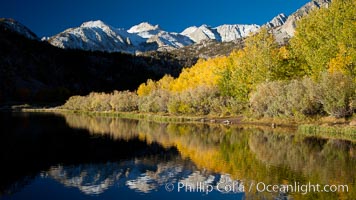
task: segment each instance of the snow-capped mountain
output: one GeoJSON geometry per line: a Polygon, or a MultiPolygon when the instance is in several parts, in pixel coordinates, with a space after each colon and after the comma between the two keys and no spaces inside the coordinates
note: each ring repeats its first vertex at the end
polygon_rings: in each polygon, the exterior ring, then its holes
{"type": "Polygon", "coordinates": [[[18,22],[12,19],[0,18],[0,28],[2,29],[9,30],[16,33],[24,36],[30,39],[35,40],[39,40],[39,39],[36,34],[31,31],[30,29],[18,22]]]}
{"type": "Polygon", "coordinates": [[[47,39],[49,43],[60,48],[71,49],[79,49],[95,51],[120,52],[126,52],[131,53],[155,50],[159,51],[176,49],[204,41],[205,40],[215,40],[219,42],[227,42],[246,37],[251,33],[255,32],[261,28],[257,25],[222,25],[214,28],[204,25],[197,27],[193,26],[186,29],[180,33],[168,32],[163,30],[157,25],[152,25],[146,22],[134,26],[127,30],[112,27],[99,20],[97,21],[91,21],[83,23],[80,27],[68,29],[54,36],[47,39]]]}
{"type": "Polygon", "coordinates": [[[234,25],[223,25],[213,28],[210,27],[206,25],[203,25],[199,27],[193,26],[186,29],[180,34],[185,35],[194,41],[194,42],[199,43],[204,40],[215,40],[219,42],[229,42],[238,39],[246,37],[251,33],[258,31],[260,27],[257,25],[241,25],[238,24],[234,25]]]}
{"type": "Polygon", "coordinates": [[[213,27],[206,25],[188,27],[180,33],[169,32],[162,29],[157,25],[153,25],[146,22],[133,26],[127,30],[113,27],[108,25],[101,21],[91,21],[83,23],[80,27],[68,29],[52,37],[45,39],[51,44],[58,47],[68,49],[79,49],[97,51],[138,53],[148,51],[164,51],[178,49],[190,45],[212,40],[219,42],[229,42],[244,38],[258,31],[262,26],[272,30],[278,42],[282,43],[287,39],[293,36],[297,20],[306,15],[314,8],[326,7],[332,0],[315,0],[308,3],[299,9],[294,13],[288,17],[283,14],[279,14],[270,21],[261,26],[254,24],[250,25],[236,24],[213,27]]]}
{"type": "Polygon", "coordinates": [[[55,46],[62,48],[77,49],[90,50],[94,51],[121,52],[133,52],[136,46],[139,46],[140,44],[145,42],[145,40],[135,34],[131,34],[124,30],[115,28],[106,24],[99,20],[97,21],[91,21],[83,23],[80,27],[68,29],[48,39],[48,42],[55,46]]]}
{"type": "MultiPolygon", "coordinates": [[[[167,32],[163,30],[157,25],[154,26],[146,22],[144,22],[130,28],[127,32],[132,34],[136,34],[141,37],[145,39],[147,39],[145,43],[152,44],[156,44],[157,48],[157,50],[164,50],[162,49],[168,50],[182,47],[193,44],[193,41],[189,38],[180,34],[172,32],[167,32]]],[[[143,51],[146,49],[142,49],[143,51]]]]}
{"type": "Polygon", "coordinates": [[[188,37],[175,33],[171,33],[161,30],[158,25],[154,26],[146,22],[132,27],[128,30],[112,27],[99,20],[95,21],[84,22],[80,27],[68,29],[48,39],[48,42],[55,46],[66,49],[79,49],[95,51],[122,52],[132,53],[153,50],[160,50],[165,49],[178,48],[189,45],[193,43],[188,37]]]}

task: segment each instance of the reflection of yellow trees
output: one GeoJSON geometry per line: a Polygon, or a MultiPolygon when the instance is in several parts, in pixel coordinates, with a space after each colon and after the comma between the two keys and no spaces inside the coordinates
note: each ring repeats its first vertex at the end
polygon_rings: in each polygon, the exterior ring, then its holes
{"type": "Polygon", "coordinates": [[[223,133],[219,127],[219,126],[209,128],[209,126],[201,124],[200,125],[182,124],[161,124],[150,122],[144,121],[140,121],[138,125],[139,134],[143,136],[148,143],[156,142],[160,143],[163,147],[170,147],[175,146],[180,153],[183,158],[188,158],[194,162],[198,167],[207,169],[212,171],[221,172],[223,171],[223,167],[219,152],[217,146],[220,142],[220,138],[223,133]]]}
{"type": "Polygon", "coordinates": [[[166,148],[174,146],[174,143],[173,143],[170,135],[166,134],[167,124],[163,124],[155,123],[147,121],[139,121],[137,128],[138,132],[139,130],[139,135],[142,135],[142,139],[143,138],[149,143],[157,142],[166,148]]]}
{"type": "Polygon", "coordinates": [[[129,140],[138,137],[137,130],[135,130],[138,122],[134,120],[123,120],[116,118],[111,118],[92,116],[83,115],[65,114],[65,118],[67,123],[70,127],[89,130],[88,131],[93,134],[109,135],[114,139],[120,139],[129,140]]]}
{"type": "Polygon", "coordinates": [[[351,153],[356,147],[350,142],[346,141],[309,138],[302,138],[285,135],[276,135],[271,132],[257,132],[249,137],[249,144],[251,151],[253,151],[258,159],[267,164],[276,166],[281,165],[287,165],[294,170],[303,172],[311,177],[314,177],[327,183],[331,180],[345,180],[350,181],[356,177],[356,171],[352,169],[356,166],[356,161],[351,153]],[[345,171],[350,173],[345,174],[345,171]]]}
{"type": "Polygon", "coordinates": [[[218,125],[216,126],[210,126],[202,124],[197,125],[183,124],[178,125],[176,124],[170,124],[167,130],[168,134],[173,136],[174,143],[177,148],[183,157],[187,157],[193,161],[198,167],[207,169],[212,171],[219,172],[224,172],[224,166],[225,164],[220,155],[219,148],[217,148],[219,144],[224,132],[222,127],[218,125]]]}
{"type": "Polygon", "coordinates": [[[109,134],[115,139],[128,139],[138,138],[149,143],[158,143],[167,148],[176,147],[182,157],[190,159],[200,168],[219,173],[227,173],[238,179],[248,181],[261,181],[267,184],[290,184],[296,181],[302,184],[310,181],[316,184],[349,184],[349,193],[310,193],[306,195],[293,194],[294,199],[345,199],[355,196],[355,187],[356,173],[354,169],[356,165],[356,159],[354,153],[356,149],[356,145],[346,141],[320,139],[292,136],[293,132],[288,132],[288,129],[279,129],[280,133],[274,133],[270,130],[266,130],[250,127],[230,127],[219,125],[195,124],[162,124],[145,121],[140,121],[78,115],[65,115],[68,124],[72,127],[86,129],[95,134],[109,134]]]}
{"type": "Polygon", "coordinates": [[[250,150],[254,152],[257,158],[267,165],[278,166],[287,166],[294,171],[302,172],[303,175],[306,181],[311,181],[312,183],[327,184],[349,184],[349,193],[325,194],[320,193],[318,194],[324,198],[333,199],[336,195],[340,199],[348,199],[353,196],[355,196],[355,186],[356,170],[355,172],[356,161],[355,157],[352,153],[356,148],[356,144],[346,141],[299,137],[295,137],[290,135],[277,135],[271,132],[265,132],[259,131],[249,137],[249,142],[250,150]]]}

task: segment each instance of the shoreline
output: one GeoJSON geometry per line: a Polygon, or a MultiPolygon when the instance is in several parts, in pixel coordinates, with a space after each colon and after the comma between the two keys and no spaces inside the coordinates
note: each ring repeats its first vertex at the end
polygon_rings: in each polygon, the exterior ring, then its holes
{"type": "Polygon", "coordinates": [[[73,110],[58,108],[39,108],[23,107],[19,106],[14,109],[8,108],[4,110],[10,110],[22,112],[36,112],[69,113],[83,114],[101,116],[117,117],[131,119],[144,119],[161,122],[189,122],[212,123],[219,123],[228,125],[233,124],[252,124],[256,125],[269,126],[273,128],[280,127],[297,127],[301,125],[306,125],[333,126],[354,127],[356,128],[356,120],[347,120],[343,118],[339,119],[329,117],[307,118],[303,119],[289,118],[269,118],[265,117],[259,118],[252,118],[246,117],[242,115],[234,116],[226,116],[222,117],[210,115],[195,116],[179,115],[173,115],[165,113],[154,113],[132,112],[104,111],[93,111],[77,110],[73,110]],[[349,125],[354,122],[355,124],[349,125]]]}
{"type": "Polygon", "coordinates": [[[20,112],[47,113],[65,113],[82,114],[91,116],[114,117],[128,119],[145,120],[164,123],[193,123],[210,124],[233,125],[247,125],[258,126],[271,129],[272,130],[278,128],[288,128],[295,129],[297,133],[306,136],[311,136],[323,138],[348,140],[356,143],[356,125],[352,124],[355,120],[335,119],[329,117],[300,120],[289,118],[265,118],[257,119],[244,117],[243,115],[235,116],[217,117],[219,116],[180,116],[161,113],[150,113],[128,112],[100,112],[76,110],[72,110],[57,108],[36,108],[26,105],[24,106],[18,106],[7,108],[2,107],[1,110],[20,112]]]}

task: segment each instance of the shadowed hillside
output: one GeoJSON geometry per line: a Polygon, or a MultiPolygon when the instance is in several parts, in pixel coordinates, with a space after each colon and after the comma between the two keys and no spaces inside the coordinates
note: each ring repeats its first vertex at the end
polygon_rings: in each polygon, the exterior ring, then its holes
{"type": "Polygon", "coordinates": [[[168,55],[161,59],[150,56],[135,56],[127,54],[119,53],[90,52],[77,50],[65,50],[54,47],[45,42],[29,39],[24,36],[19,34],[4,26],[0,26],[0,102],[16,101],[25,102],[41,102],[62,101],[74,94],[85,94],[91,91],[133,90],[141,83],[146,81],[149,78],[157,79],[161,77],[165,74],[170,74],[176,77],[180,72],[183,64],[168,55]]]}

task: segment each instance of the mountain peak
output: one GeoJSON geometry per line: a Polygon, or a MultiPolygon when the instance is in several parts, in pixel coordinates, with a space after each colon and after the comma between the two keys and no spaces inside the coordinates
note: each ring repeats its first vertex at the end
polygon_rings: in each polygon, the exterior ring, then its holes
{"type": "Polygon", "coordinates": [[[158,30],[160,29],[159,25],[153,25],[147,22],[143,22],[130,28],[127,32],[132,33],[136,33],[148,31],[158,30]]]}
{"type": "Polygon", "coordinates": [[[199,28],[196,26],[192,26],[187,28],[180,33],[183,35],[188,35],[197,30],[199,28]]]}
{"type": "Polygon", "coordinates": [[[206,24],[203,24],[198,28],[209,28],[211,27],[206,24]]]}
{"type": "Polygon", "coordinates": [[[220,36],[216,31],[216,30],[205,24],[204,24],[199,27],[193,26],[188,28],[184,30],[181,34],[190,38],[190,39],[196,43],[200,43],[201,41],[208,40],[215,40],[219,41],[220,40],[220,36]]]}
{"type": "Polygon", "coordinates": [[[109,26],[102,21],[100,20],[94,20],[96,21],[91,21],[85,22],[79,27],[88,28],[94,28],[98,27],[99,28],[107,27],[109,26]]]}

